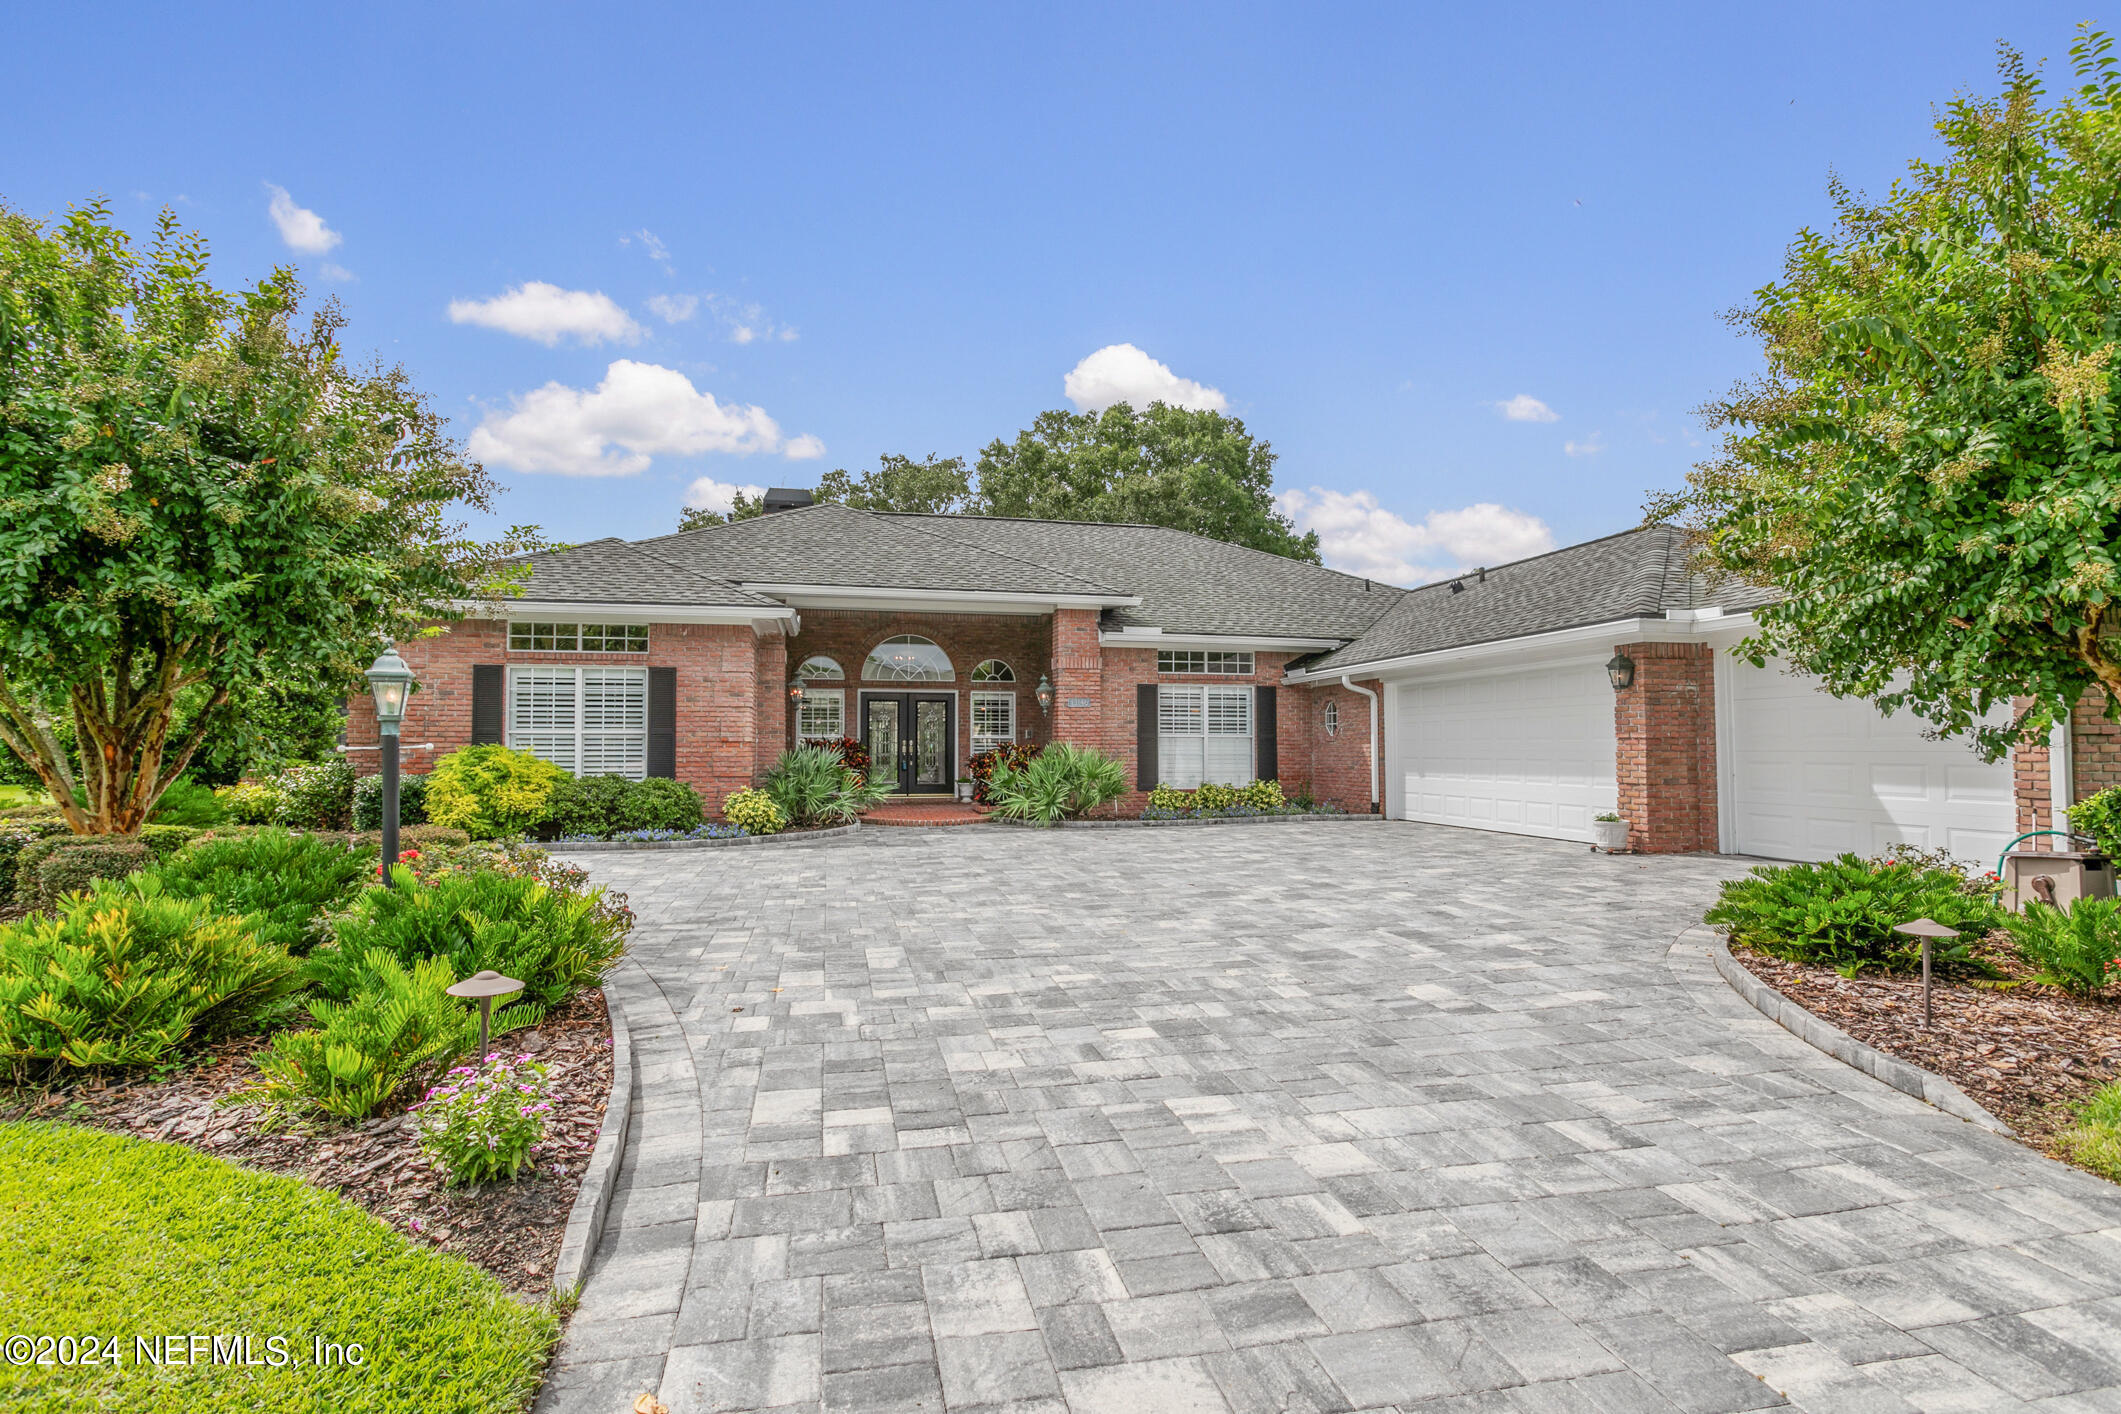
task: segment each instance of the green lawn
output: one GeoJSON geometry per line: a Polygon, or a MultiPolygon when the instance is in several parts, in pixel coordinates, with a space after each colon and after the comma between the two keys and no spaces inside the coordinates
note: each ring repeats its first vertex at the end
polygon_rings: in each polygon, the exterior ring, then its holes
{"type": "Polygon", "coordinates": [[[0,1407],[145,1411],[319,1410],[405,1414],[512,1414],[527,1405],[558,1330],[555,1314],[511,1297],[487,1275],[457,1258],[417,1246],[346,1201],[295,1180],[248,1171],[177,1145],[147,1143],[67,1125],[0,1123],[0,1334],[94,1339],[105,1356],[114,1337],[119,1364],[18,1365],[19,1345],[0,1358],[0,1407]],[[197,1344],[200,1363],[154,1365],[134,1342],[189,1356],[192,1336],[251,1337],[246,1353],[224,1345],[224,1356],[260,1363],[213,1363],[211,1339],[197,1344]],[[365,1349],[362,1366],[314,1364],[317,1340],[365,1349]],[[291,1363],[264,1364],[282,1351],[291,1363]]]}
{"type": "Polygon", "coordinates": [[[24,786],[0,784],[0,808],[7,808],[29,804],[38,799],[47,797],[47,793],[39,789],[24,786]]]}

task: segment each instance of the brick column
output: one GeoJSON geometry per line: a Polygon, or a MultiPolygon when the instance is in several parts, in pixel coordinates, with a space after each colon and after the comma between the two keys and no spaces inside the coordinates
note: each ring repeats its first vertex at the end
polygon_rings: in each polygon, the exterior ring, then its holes
{"type": "Polygon", "coordinates": [[[1098,639],[1099,611],[1092,609],[1059,608],[1053,613],[1051,681],[1054,695],[1050,718],[1052,740],[1063,740],[1085,748],[1106,749],[1102,692],[1102,654],[1098,639]]]}
{"type": "Polygon", "coordinates": [[[755,767],[760,776],[774,764],[782,750],[791,743],[789,731],[789,702],[786,685],[790,677],[786,637],[777,629],[757,638],[755,649],[757,708],[755,767]]]}
{"type": "Polygon", "coordinates": [[[1620,815],[1630,823],[1629,848],[1642,852],[1715,852],[1719,846],[1717,775],[1712,648],[1704,643],[1633,643],[1616,647],[1637,664],[1632,686],[1615,694],[1616,761],[1620,815]]]}

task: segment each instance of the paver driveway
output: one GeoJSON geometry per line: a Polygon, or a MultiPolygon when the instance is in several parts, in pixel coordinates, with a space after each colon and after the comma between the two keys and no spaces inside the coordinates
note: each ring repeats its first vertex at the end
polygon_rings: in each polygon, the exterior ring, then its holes
{"type": "Polygon", "coordinates": [[[877,830],[805,846],[585,856],[597,875],[630,892],[642,920],[619,988],[635,1034],[644,1102],[611,1229],[541,1408],[607,1412],[654,1388],[673,1410],[1283,1411],[1364,1409],[1726,1411],[1793,1403],[1815,1411],[2121,1409],[2121,1200],[2114,1189],[1926,1107],[1805,1047],[1737,1002],[1682,934],[1738,861],[1594,857],[1578,846],[1411,825],[1303,824],[1221,829],[1057,832],[877,830]]]}

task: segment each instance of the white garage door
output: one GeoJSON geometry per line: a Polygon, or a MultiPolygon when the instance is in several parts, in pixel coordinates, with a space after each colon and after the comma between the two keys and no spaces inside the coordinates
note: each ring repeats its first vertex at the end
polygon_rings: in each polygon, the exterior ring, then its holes
{"type": "Polygon", "coordinates": [[[1402,686],[1397,691],[1396,769],[1402,773],[1401,815],[1408,820],[1588,841],[1592,816],[1617,806],[1613,694],[1600,663],[1584,663],[1402,686]]]}
{"type": "Polygon", "coordinates": [[[2016,831],[2010,764],[1982,762],[1962,740],[1930,741],[1922,735],[1928,724],[1904,711],[1889,717],[1862,700],[1834,698],[1773,662],[1763,670],[1727,659],[1718,686],[1729,706],[1723,716],[1729,735],[1727,784],[1734,851],[1786,859],[1823,859],[1844,852],[1872,855],[1898,842],[1949,850],[1959,858],[1992,863],[2016,831]]]}

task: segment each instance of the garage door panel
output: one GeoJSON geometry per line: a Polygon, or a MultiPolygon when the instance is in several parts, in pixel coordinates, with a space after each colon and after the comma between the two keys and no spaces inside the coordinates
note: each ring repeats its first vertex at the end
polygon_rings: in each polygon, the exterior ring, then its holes
{"type": "Polygon", "coordinates": [[[2016,829],[2009,764],[1981,762],[1962,740],[1929,740],[1926,723],[1905,713],[1889,717],[1861,699],[1837,699],[1772,663],[1766,670],[1736,663],[1719,688],[1727,702],[1731,846],[1741,852],[1788,858],[1825,858],[1841,852],[1876,853],[1902,842],[1921,848],[1946,847],[1964,859],[1994,858],[2016,829]]]}
{"type": "Polygon", "coordinates": [[[1611,691],[1598,664],[1584,664],[1410,686],[1400,690],[1399,742],[1404,761],[1404,809],[1409,819],[1518,833],[1588,839],[1591,815],[1616,805],[1611,691]]]}

